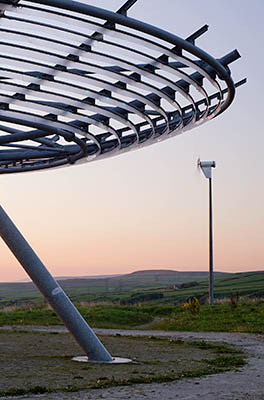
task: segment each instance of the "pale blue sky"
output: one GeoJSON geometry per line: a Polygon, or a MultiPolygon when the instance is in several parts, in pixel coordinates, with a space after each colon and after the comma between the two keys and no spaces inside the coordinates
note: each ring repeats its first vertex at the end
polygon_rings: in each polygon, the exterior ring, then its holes
{"type": "MultiPolygon", "coordinates": [[[[57,170],[1,177],[1,203],[20,228],[52,273],[56,275],[85,275],[130,272],[138,269],[167,268],[182,270],[208,270],[208,219],[207,212],[208,182],[196,170],[196,158],[216,160],[217,167],[214,171],[214,201],[215,269],[225,271],[239,271],[263,269],[264,205],[263,182],[264,169],[263,152],[264,147],[262,115],[263,69],[263,30],[264,2],[260,0],[223,0],[219,2],[204,0],[190,0],[183,2],[168,0],[139,0],[128,14],[185,38],[206,23],[210,30],[197,41],[197,45],[216,57],[220,57],[237,48],[243,58],[231,64],[232,76],[237,81],[247,76],[249,82],[237,90],[237,95],[231,107],[218,118],[181,136],[147,148],[98,162],[57,170]]],[[[0,243],[2,281],[23,279],[25,274],[5,245],[0,243]]],[[[90,0],[89,4],[116,10],[124,3],[120,0],[90,0]]]]}

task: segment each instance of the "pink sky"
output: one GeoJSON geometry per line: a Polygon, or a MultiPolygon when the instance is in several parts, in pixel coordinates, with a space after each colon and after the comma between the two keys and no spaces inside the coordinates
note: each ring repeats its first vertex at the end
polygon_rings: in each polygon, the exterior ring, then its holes
{"type": "MultiPolygon", "coordinates": [[[[264,7],[262,0],[255,0],[254,7],[248,2],[222,0],[221,6],[207,0],[198,3],[193,0],[180,5],[168,0],[162,1],[152,0],[151,11],[144,1],[138,1],[130,15],[185,37],[206,23],[210,25],[209,31],[197,44],[218,58],[237,47],[243,57],[231,67],[234,79],[239,80],[248,76],[248,84],[238,90],[236,99],[230,109],[218,118],[195,130],[157,145],[110,159],[85,165],[50,171],[8,176],[1,176],[1,204],[21,230],[52,274],[72,276],[123,273],[143,269],[208,270],[208,182],[196,170],[196,158],[216,160],[217,166],[214,173],[214,230],[215,270],[231,272],[264,269],[263,248],[264,227],[263,158],[263,137],[261,84],[262,80],[263,52],[257,52],[262,47],[263,27],[262,18],[264,7]],[[176,9],[180,17],[175,24],[176,9]]],[[[1,272],[0,282],[24,279],[26,275],[4,243],[0,242],[1,272]]],[[[109,8],[109,0],[92,0],[90,4],[109,8]]],[[[122,4],[122,0],[111,0],[111,9],[116,9],[122,4]]]]}

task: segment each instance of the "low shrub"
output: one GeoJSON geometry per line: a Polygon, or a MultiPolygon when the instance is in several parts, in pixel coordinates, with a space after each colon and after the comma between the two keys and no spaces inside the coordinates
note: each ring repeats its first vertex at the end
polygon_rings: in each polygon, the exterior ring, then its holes
{"type": "Polygon", "coordinates": [[[193,315],[198,315],[200,312],[200,304],[197,298],[195,297],[190,300],[189,301],[189,302],[184,304],[184,308],[193,315]]]}

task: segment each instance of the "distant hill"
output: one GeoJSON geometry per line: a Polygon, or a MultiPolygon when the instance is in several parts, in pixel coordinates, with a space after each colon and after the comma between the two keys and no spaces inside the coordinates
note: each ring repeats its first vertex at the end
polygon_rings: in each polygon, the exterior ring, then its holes
{"type": "MultiPolygon", "coordinates": [[[[123,275],[91,277],[75,277],[77,278],[67,277],[64,279],[59,278],[60,284],[70,296],[83,298],[85,300],[88,296],[89,298],[95,294],[127,292],[139,289],[150,288],[163,288],[169,285],[175,285],[193,281],[200,282],[208,278],[208,272],[202,271],[191,271],[186,272],[167,270],[142,270],[123,275]]],[[[30,300],[41,296],[38,290],[32,282],[17,282],[13,283],[0,283],[0,303],[22,301],[30,300]]],[[[216,273],[216,276],[223,277],[229,276],[229,274],[223,273],[216,273]]]]}
{"type": "MultiPolygon", "coordinates": [[[[162,270],[141,270],[129,274],[114,276],[86,277],[68,278],[60,280],[60,284],[69,296],[76,302],[87,301],[93,301],[122,302],[138,294],[141,295],[147,293],[162,293],[162,298],[161,303],[173,304],[187,299],[194,296],[202,298],[208,295],[208,271],[184,271],[162,270]]],[[[231,292],[246,295],[264,297],[264,271],[256,271],[237,274],[215,272],[215,296],[219,298],[229,296],[231,292]]],[[[30,301],[40,300],[42,297],[38,290],[32,282],[18,282],[16,283],[0,283],[0,305],[15,304],[30,301]]]]}
{"type": "MultiPolygon", "coordinates": [[[[79,276],[78,277],[72,276],[56,276],[53,278],[58,281],[72,279],[101,279],[110,277],[114,277],[124,275],[122,274],[110,274],[106,275],[97,275],[79,276]]],[[[14,282],[15,283],[24,283],[31,282],[31,279],[28,277],[21,280],[14,282]]],[[[7,282],[10,283],[14,283],[12,282],[7,282]]]]}
{"type": "MultiPolygon", "coordinates": [[[[264,271],[251,271],[253,272],[238,273],[220,277],[217,279],[215,279],[214,294],[216,298],[224,298],[229,297],[231,293],[236,294],[240,296],[247,296],[259,298],[264,298],[264,271]]],[[[187,288],[183,288],[174,292],[167,293],[167,297],[174,297],[175,301],[184,301],[190,297],[196,297],[199,299],[203,298],[208,295],[208,281],[201,281],[197,285],[187,288]]]]}
{"type": "MultiPolygon", "coordinates": [[[[182,272],[170,270],[142,270],[127,274],[113,277],[107,277],[103,279],[92,279],[94,280],[74,278],[76,279],[68,279],[64,281],[60,281],[61,286],[67,290],[72,294],[75,294],[85,288],[89,293],[104,293],[106,292],[111,293],[131,291],[143,288],[158,287],[166,287],[169,285],[177,285],[183,283],[194,281],[198,282],[207,279],[209,273],[204,271],[196,272],[182,272]]],[[[216,273],[216,276],[222,277],[230,275],[225,273],[216,273]]]]}

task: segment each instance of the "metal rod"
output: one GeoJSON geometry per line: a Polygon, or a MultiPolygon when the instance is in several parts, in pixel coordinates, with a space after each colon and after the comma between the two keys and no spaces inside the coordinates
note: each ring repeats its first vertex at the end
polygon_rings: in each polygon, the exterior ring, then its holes
{"type": "Polygon", "coordinates": [[[126,15],[127,11],[138,1],[136,0],[129,0],[116,12],[120,14],[126,15]]]}
{"type": "Polygon", "coordinates": [[[125,16],[119,13],[116,13],[75,1],[67,0],[32,0],[30,2],[48,5],[54,7],[61,8],[65,10],[75,11],[80,13],[85,14],[126,26],[151,35],[158,38],[169,42],[187,51],[189,51],[194,55],[200,58],[215,69],[220,78],[225,80],[228,88],[228,93],[226,98],[218,115],[219,115],[229,107],[233,100],[235,95],[235,90],[234,83],[230,75],[224,66],[204,51],[193,45],[189,42],[167,32],[163,30],[142,22],[125,16]]]}
{"type": "Polygon", "coordinates": [[[87,355],[89,361],[106,362],[111,362],[113,359],[73,304],[63,290],[48,271],[44,265],[0,205],[0,235],[35,284],[46,298],[54,310],[87,355]]]}
{"type": "Polygon", "coordinates": [[[209,302],[210,306],[214,306],[214,285],[213,266],[213,231],[212,210],[212,178],[209,178],[209,302]]]}

